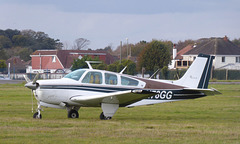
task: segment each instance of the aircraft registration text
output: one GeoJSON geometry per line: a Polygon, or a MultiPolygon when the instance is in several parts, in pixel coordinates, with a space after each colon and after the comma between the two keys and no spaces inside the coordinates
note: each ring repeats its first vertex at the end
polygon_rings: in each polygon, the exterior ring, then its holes
{"type": "Polygon", "coordinates": [[[158,99],[165,100],[163,99],[168,100],[172,99],[173,95],[174,95],[172,91],[168,91],[162,90],[163,91],[159,90],[151,90],[151,92],[159,93],[153,96],[148,98],[149,99],[158,99]]]}

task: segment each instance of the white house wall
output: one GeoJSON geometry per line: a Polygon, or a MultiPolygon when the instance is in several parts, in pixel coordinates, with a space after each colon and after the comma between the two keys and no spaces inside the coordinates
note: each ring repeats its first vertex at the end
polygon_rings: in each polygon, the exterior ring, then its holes
{"type": "MultiPolygon", "coordinates": [[[[217,55],[213,61],[213,65],[215,69],[229,69],[240,70],[240,63],[236,63],[236,57],[240,57],[240,55],[217,55]],[[222,62],[222,57],[225,56],[225,62],[222,62]]],[[[195,56],[196,58],[196,55],[183,55],[183,60],[193,61],[194,59],[195,56]]]]}
{"type": "Polygon", "coordinates": [[[240,55],[234,55],[226,56],[225,54],[225,62],[222,62],[222,57],[224,57],[223,55],[219,55],[215,57],[215,65],[214,63],[215,69],[223,68],[221,69],[233,69],[240,70],[240,63],[236,63],[236,57],[240,57],[240,55]]]}

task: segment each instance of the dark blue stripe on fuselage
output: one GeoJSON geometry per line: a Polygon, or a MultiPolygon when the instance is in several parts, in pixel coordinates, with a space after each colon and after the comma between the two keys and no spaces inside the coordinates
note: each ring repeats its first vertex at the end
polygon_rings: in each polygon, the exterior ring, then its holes
{"type": "Polygon", "coordinates": [[[121,91],[132,90],[130,89],[124,88],[120,88],[104,87],[100,87],[88,86],[84,86],[68,85],[42,85],[41,84],[40,89],[61,89],[76,90],[84,90],[86,91],[101,92],[109,93],[114,92],[121,91]]]}

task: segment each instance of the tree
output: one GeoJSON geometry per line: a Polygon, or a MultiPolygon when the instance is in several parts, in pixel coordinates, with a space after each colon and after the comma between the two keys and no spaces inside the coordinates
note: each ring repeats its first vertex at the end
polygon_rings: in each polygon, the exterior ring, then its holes
{"type": "MultiPolygon", "coordinates": [[[[92,58],[88,56],[85,56],[80,59],[74,59],[74,62],[72,64],[72,68],[71,69],[72,71],[83,68],[88,68],[88,66],[86,62],[84,61],[99,61],[99,58],[98,57],[92,58]]],[[[98,64],[92,64],[90,65],[94,68],[96,68],[98,64]]]]}
{"type": "Polygon", "coordinates": [[[240,47],[240,38],[238,39],[235,38],[235,39],[231,41],[235,44],[239,47],[240,47]]]}
{"type": "Polygon", "coordinates": [[[33,51],[31,49],[27,48],[22,48],[18,54],[22,60],[27,61],[28,61],[32,58],[30,56],[33,51]]]}
{"type": "Polygon", "coordinates": [[[113,64],[108,65],[107,68],[108,71],[117,72],[117,65],[113,63],[113,64]]]}
{"type": "Polygon", "coordinates": [[[1,50],[0,51],[0,59],[5,60],[7,60],[8,56],[5,50],[3,49],[1,50]]]}
{"type": "Polygon", "coordinates": [[[20,31],[18,30],[7,29],[6,31],[5,29],[5,36],[9,38],[11,41],[14,35],[19,35],[20,33],[20,31]]]}
{"type": "Polygon", "coordinates": [[[14,47],[15,46],[22,46],[22,47],[26,46],[30,46],[32,44],[31,41],[28,37],[21,35],[14,35],[12,39],[14,47]]]}
{"type": "Polygon", "coordinates": [[[167,79],[168,75],[168,68],[169,67],[165,66],[161,69],[164,79],[167,79]]]}
{"type": "Polygon", "coordinates": [[[0,49],[7,48],[11,48],[12,44],[11,40],[7,37],[6,36],[0,35],[0,49]]]}
{"type": "Polygon", "coordinates": [[[84,38],[79,38],[75,40],[74,50],[75,49],[79,50],[83,49],[87,49],[89,44],[90,44],[90,41],[84,38]]]}
{"type": "Polygon", "coordinates": [[[161,41],[153,40],[153,41],[146,45],[146,46],[139,56],[138,59],[139,64],[138,68],[139,72],[144,66],[147,71],[154,71],[154,69],[155,67],[162,68],[165,66],[168,66],[169,62],[170,64],[171,57],[170,59],[169,45],[168,43],[161,41]]]}
{"type": "Polygon", "coordinates": [[[63,45],[64,44],[60,43],[58,39],[56,40],[49,37],[48,34],[43,33],[45,32],[36,32],[32,30],[23,30],[22,32],[21,30],[21,35],[25,36],[28,40],[28,41],[31,45],[30,48],[34,51],[38,49],[61,49],[63,45]]]}
{"type": "Polygon", "coordinates": [[[107,68],[107,64],[103,63],[99,64],[96,66],[96,69],[102,70],[106,70],[107,68]]]}
{"type": "Polygon", "coordinates": [[[136,65],[133,61],[125,59],[123,59],[120,64],[120,61],[117,61],[112,64],[108,65],[107,68],[108,71],[119,72],[121,72],[125,66],[127,66],[126,70],[124,72],[125,74],[134,75],[136,72],[136,65]]]}
{"type": "Polygon", "coordinates": [[[6,61],[4,60],[0,60],[0,72],[1,72],[5,71],[3,70],[7,68],[6,61]]]}

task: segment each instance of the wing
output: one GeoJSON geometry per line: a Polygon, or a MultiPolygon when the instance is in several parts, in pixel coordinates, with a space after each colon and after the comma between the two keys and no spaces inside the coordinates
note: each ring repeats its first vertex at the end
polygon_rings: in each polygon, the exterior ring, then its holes
{"type": "Polygon", "coordinates": [[[123,91],[111,93],[102,94],[89,96],[84,95],[82,96],[74,96],[70,98],[71,101],[80,103],[84,105],[91,106],[100,106],[101,103],[107,103],[118,104],[121,106],[125,106],[143,99],[147,98],[151,96],[156,93],[154,93],[149,91],[141,90],[126,90],[128,91],[123,91]]]}

